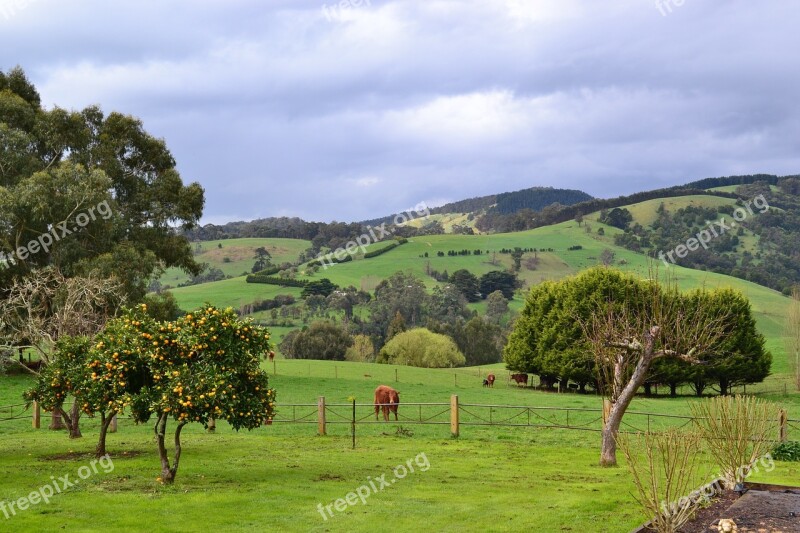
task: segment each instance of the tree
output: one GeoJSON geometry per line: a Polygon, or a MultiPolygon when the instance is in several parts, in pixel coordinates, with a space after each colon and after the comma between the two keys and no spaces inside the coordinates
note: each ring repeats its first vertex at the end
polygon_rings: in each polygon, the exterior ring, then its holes
{"type": "Polygon", "coordinates": [[[524,253],[521,248],[517,247],[510,253],[513,263],[513,268],[515,272],[519,272],[521,265],[521,261],[524,253]]]}
{"type": "Polygon", "coordinates": [[[137,301],[146,293],[148,281],[162,268],[175,266],[197,275],[199,271],[187,239],[175,231],[191,229],[200,220],[204,203],[204,191],[198,183],[184,185],[176,168],[176,163],[164,141],[148,135],[139,119],[119,113],[104,114],[98,107],[89,107],[80,111],[67,111],[57,107],[43,110],[36,90],[19,68],[2,77],[5,90],[0,90],[0,150],[3,162],[0,179],[0,251],[6,254],[47,235],[54,227],[71,229],[36,252],[17,259],[12,267],[0,273],[0,286],[8,286],[14,277],[46,265],[57,266],[67,277],[80,276],[119,277],[128,300],[137,301]],[[71,231],[77,221],[81,227],[79,231],[71,231]]]}
{"type": "Polygon", "coordinates": [[[397,364],[428,368],[450,368],[463,365],[465,361],[464,357],[459,351],[453,340],[444,335],[434,333],[424,328],[417,328],[399,334],[389,341],[379,353],[379,362],[393,364],[397,364]]]}
{"type": "Polygon", "coordinates": [[[786,329],[786,350],[789,361],[789,366],[793,373],[797,390],[800,391],[800,287],[795,286],[792,291],[791,300],[787,316],[786,329]]]}
{"type": "Polygon", "coordinates": [[[25,392],[23,396],[27,402],[38,401],[43,408],[56,414],[65,421],[71,439],[83,437],[79,427],[82,397],[85,392],[85,369],[91,342],[87,336],[72,337],[68,335],[64,335],[55,342],[52,353],[59,355],[53,358],[53,362],[42,369],[37,379],[36,387],[25,392]],[[73,396],[74,400],[73,408],[69,411],[65,410],[64,405],[69,396],[73,396]]]}
{"type": "Polygon", "coordinates": [[[497,290],[489,294],[487,298],[487,308],[486,315],[488,319],[495,323],[499,324],[508,311],[508,301],[503,294],[502,291],[497,290]]]}
{"type": "Polygon", "coordinates": [[[469,320],[464,327],[463,343],[458,346],[465,357],[466,366],[473,366],[496,363],[502,360],[502,349],[504,340],[500,326],[481,317],[476,316],[469,320]]]}
{"type": "Polygon", "coordinates": [[[148,315],[157,320],[166,321],[172,321],[177,319],[183,312],[180,308],[173,294],[169,290],[155,294],[148,294],[143,298],[143,302],[146,306],[148,315]]]}
{"type": "MultiPolygon", "coordinates": [[[[115,280],[92,277],[79,277],[67,278],[54,266],[35,271],[27,277],[18,277],[7,291],[6,298],[0,301],[0,335],[4,344],[18,346],[28,346],[34,350],[45,367],[57,363],[58,356],[70,352],[57,349],[57,343],[63,337],[91,336],[103,328],[106,321],[114,315],[124,300],[120,284],[115,280]]],[[[78,424],[80,412],[75,402],[68,417],[63,416],[64,410],[60,407],[52,410],[50,429],[63,429],[62,419],[68,422],[68,429],[73,437],[81,436],[78,424]]],[[[71,359],[64,362],[61,368],[65,370],[73,363],[71,359]]],[[[20,365],[24,370],[34,373],[29,367],[20,365]]]]}
{"type": "Polygon", "coordinates": [[[615,255],[615,253],[611,250],[607,248],[603,249],[600,255],[600,260],[601,264],[605,266],[609,266],[613,264],[615,255]]]}
{"type": "Polygon", "coordinates": [[[353,344],[347,350],[345,354],[345,360],[356,362],[373,362],[375,355],[374,347],[370,338],[365,335],[361,334],[353,337],[353,344]]]}
{"type": "Polygon", "coordinates": [[[465,269],[459,269],[450,275],[449,282],[459,290],[467,300],[469,302],[476,302],[481,299],[479,282],[477,277],[472,273],[465,269]]]}
{"type": "Polygon", "coordinates": [[[407,329],[405,321],[402,314],[398,311],[393,319],[389,325],[386,336],[387,341],[392,339],[397,335],[406,331],[407,329]]]}
{"type": "Polygon", "coordinates": [[[724,336],[730,320],[723,309],[716,309],[707,305],[704,291],[700,290],[686,296],[680,294],[674,284],[661,285],[654,274],[649,282],[631,279],[630,290],[621,298],[610,295],[605,302],[600,302],[597,310],[589,321],[581,321],[581,325],[590,344],[600,373],[600,386],[610,405],[602,432],[601,466],[616,466],[616,445],[621,423],[626,410],[639,388],[644,384],[653,361],[665,357],[674,357],[692,364],[700,363],[696,356],[705,352],[724,336]]]}
{"type": "Polygon", "coordinates": [[[301,293],[301,298],[306,298],[311,295],[318,295],[323,297],[327,297],[340,287],[332,282],[327,278],[322,278],[322,279],[308,283],[303,289],[301,293]]]}
{"type": "Polygon", "coordinates": [[[578,225],[580,227],[584,220],[583,214],[581,212],[577,212],[574,218],[575,221],[578,225]]]}
{"type": "MultiPolygon", "coordinates": [[[[344,360],[348,348],[352,345],[353,341],[349,334],[341,327],[329,321],[319,321],[312,323],[309,327],[302,330],[293,338],[292,346],[290,351],[292,358],[301,359],[344,360]]],[[[285,356],[289,357],[288,353],[284,352],[285,356]]]]}
{"type": "Polygon", "coordinates": [[[439,286],[435,286],[427,299],[426,312],[427,316],[436,318],[436,320],[449,323],[472,316],[472,312],[467,307],[467,300],[459,290],[454,285],[446,285],[443,287],[439,286]]]}
{"type": "Polygon", "coordinates": [[[504,296],[509,300],[513,300],[514,292],[519,284],[515,275],[509,272],[497,271],[491,271],[480,277],[480,291],[484,298],[491,293],[497,290],[501,291],[504,296]]]}
{"type": "Polygon", "coordinates": [[[255,262],[252,268],[252,273],[259,272],[268,268],[271,264],[271,256],[265,247],[259,247],[255,249],[255,257],[254,255],[255,262]]]}
{"type": "Polygon", "coordinates": [[[739,292],[731,289],[720,289],[715,291],[696,294],[693,303],[702,307],[726,310],[729,331],[705,350],[697,353],[697,358],[702,364],[695,375],[697,379],[718,383],[720,394],[725,395],[729,393],[732,387],[753,383],[762,382],[769,374],[773,356],[765,348],[766,341],[763,335],[758,332],[749,300],[739,292]]]}
{"type": "Polygon", "coordinates": [[[374,339],[376,348],[381,348],[386,341],[390,323],[399,311],[408,327],[415,327],[424,323],[428,296],[423,282],[409,273],[397,272],[390,277],[381,281],[375,288],[373,300],[368,305],[370,319],[365,331],[374,339]]]}

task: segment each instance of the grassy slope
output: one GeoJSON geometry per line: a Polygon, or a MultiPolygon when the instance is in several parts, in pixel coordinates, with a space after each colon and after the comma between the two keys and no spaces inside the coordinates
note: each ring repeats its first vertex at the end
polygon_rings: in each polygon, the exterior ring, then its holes
{"type": "MultiPolygon", "coordinates": [[[[265,247],[272,257],[272,263],[292,262],[297,259],[298,255],[310,246],[310,241],[294,239],[270,238],[243,238],[192,243],[193,251],[199,244],[200,252],[195,255],[196,261],[207,263],[212,267],[221,269],[225,275],[238,276],[245,272],[250,272],[255,260],[255,249],[259,247],[265,247]],[[228,258],[231,262],[225,262],[224,258],[228,258]]],[[[177,268],[170,268],[162,276],[159,281],[165,285],[175,286],[187,280],[188,274],[177,268]]]]}
{"type": "MultiPolygon", "coordinates": [[[[401,422],[414,436],[396,436],[397,424],[358,425],[357,449],[351,450],[347,424],[329,426],[330,437],[317,437],[315,424],[280,424],[237,434],[221,424],[216,435],[205,434],[199,427],[188,426],[184,433],[184,452],[176,486],[166,488],[157,483],[158,461],[149,425],[139,427],[123,419],[119,433],[109,436],[109,448],[114,457],[115,471],[91,477],[78,487],[5,521],[0,517],[3,531],[51,531],[63,528],[74,531],[188,531],[207,530],[246,531],[276,529],[287,531],[367,531],[390,524],[395,531],[447,531],[472,530],[477,523],[486,531],[530,530],[556,532],[561,530],[604,532],[628,531],[643,520],[637,513],[631,494],[634,489],[624,468],[602,469],[596,466],[600,436],[593,432],[504,427],[463,427],[459,440],[449,438],[447,426],[416,426],[401,422]],[[383,474],[423,452],[427,455],[431,469],[413,474],[326,522],[317,511],[317,503],[327,504],[383,474]],[[120,451],[135,451],[136,456],[119,456],[120,451]]],[[[480,378],[488,369],[429,370],[385,365],[279,360],[271,383],[278,392],[278,416],[289,416],[289,403],[313,403],[323,394],[329,403],[346,402],[349,397],[368,403],[375,385],[388,382],[400,390],[403,402],[447,402],[451,394],[458,394],[462,403],[599,408],[600,400],[593,396],[549,394],[507,386],[504,371],[495,365],[498,381],[493,390],[481,387],[480,378]],[[394,383],[396,367],[400,382],[394,383]]],[[[97,422],[85,419],[83,440],[69,441],[63,433],[31,430],[27,419],[0,426],[0,502],[20,498],[56,476],[72,475],[91,459],[87,456],[52,458],[59,453],[90,453],[97,434],[97,422]]],[[[630,410],[675,414],[689,412],[687,399],[636,399],[630,410]]],[[[0,393],[0,405],[15,402],[28,380],[20,376],[5,378],[0,393]]],[[[760,479],[778,483],[791,483],[800,478],[799,464],[779,463],[776,471],[760,479]]],[[[794,419],[800,411],[800,395],[782,401],[794,419]]],[[[402,417],[415,417],[418,408],[400,405],[402,417]]],[[[643,417],[625,419],[636,426],[646,424],[643,417]]],[[[313,408],[299,408],[298,414],[313,413],[313,408]]],[[[358,413],[371,419],[367,409],[358,413]]]]}
{"type": "MultiPolygon", "coordinates": [[[[363,259],[359,253],[354,261],[333,266],[314,275],[312,279],[328,278],[342,286],[352,285],[371,291],[379,281],[400,270],[414,273],[430,287],[437,285],[435,280],[425,275],[427,264],[434,270],[453,272],[461,268],[468,269],[477,275],[511,266],[509,255],[490,253],[505,248],[553,248],[554,252],[539,253],[540,265],[534,272],[522,269],[520,276],[527,288],[546,279],[558,279],[597,264],[601,251],[607,247],[616,253],[617,268],[648,276],[648,261],[646,257],[613,245],[613,236],[621,230],[599,224],[596,213],[586,217],[593,229],[589,235],[573,221],[523,232],[477,236],[441,235],[412,238],[406,244],[375,258],[363,259]],[[485,255],[475,256],[437,257],[437,251],[482,249],[485,255]],[[583,250],[567,251],[572,245],[581,245],[583,250]],[[596,230],[604,227],[605,236],[597,236],[596,230]],[[491,264],[493,254],[498,264],[491,264]],[[428,252],[428,258],[419,257],[428,252]]],[[[773,372],[784,373],[787,369],[784,353],[783,322],[789,300],[777,292],[749,282],[721,275],[671,266],[669,270],[683,288],[731,286],[741,291],[751,299],[760,330],[767,336],[769,348],[775,356],[773,372]]],[[[191,309],[207,301],[220,305],[239,305],[281,294],[299,295],[299,289],[245,283],[244,276],[219,282],[173,290],[182,308],[191,309]]],[[[691,196],[663,200],[668,209],[674,210],[691,205],[716,206],[731,204],[732,200],[708,196],[691,196]]],[[[662,199],[628,206],[639,223],[649,223],[662,199]]],[[[511,304],[512,308],[522,309],[524,291],[511,304]]],[[[239,239],[228,241],[223,245],[239,246],[239,239]]],[[[382,248],[386,243],[375,243],[369,249],[382,248]]],[[[485,306],[479,303],[472,306],[481,312],[485,306]]],[[[299,241],[298,250],[306,245],[305,241],[299,241]]],[[[666,269],[659,263],[662,273],[666,269]]]]}

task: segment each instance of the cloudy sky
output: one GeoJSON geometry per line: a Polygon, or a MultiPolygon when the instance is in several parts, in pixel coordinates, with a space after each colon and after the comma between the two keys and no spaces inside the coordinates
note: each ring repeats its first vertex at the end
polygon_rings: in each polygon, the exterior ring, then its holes
{"type": "Polygon", "coordinates": [[[0,0],[0,70],[20,64],[39,88],[45,105],[78,108],[93,104],[142,117],[148,131],[168,141],[185,181],[199,181],[208,193],[204,223],[293,214],[311,220],[357,220],[395,212],[423,201],[430,204],[535,186],[573,187],[603,198],[714,176],[755,173],[800,174],[800,2],[793,0],[353,0],[209,0],[0,0]]]}

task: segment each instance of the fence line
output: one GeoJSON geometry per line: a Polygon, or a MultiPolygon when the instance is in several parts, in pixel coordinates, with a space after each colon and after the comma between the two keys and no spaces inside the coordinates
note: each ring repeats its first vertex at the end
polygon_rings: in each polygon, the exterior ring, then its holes
{"type": "MultiPolygon", "coordinates": [[[[449,402],[407,402],[400,404],[396,415],[396,422],[409,425],[451,425],[451,431],[457,435],[461,426],[527,427],[601,432],[605,411],[601,408],[587,408],[511,405],[460,403],[454,394],[449,402]]],[[[275,417],[268,423],[285,424],[317,424],[319,433],[326,434],[326,425],[366,425],[383,423],[381,412],[375,413],[376,403],[326,403],[324,397],[320,397],[318,403],[277,404],[275,417]]],[[[622,421],[621,433],[658,431],[669,428],[683,428],[697,418],[691,416],[632,411],[627,411],[622,421]]],[[[788,440],[790,429],[793,436],[800,434],[800,419],[789,419],[782,409],[775,421],[779,440],[788,440]]],[[[31,404],[14,404],[0,407],[0,422],[28,419],[31,404]]],[[[33,414],[34,426],[38,428],[39,408],[34,402],[33,414]]],[[[378,408],[392,404],[377,404],[378,408]]]]}

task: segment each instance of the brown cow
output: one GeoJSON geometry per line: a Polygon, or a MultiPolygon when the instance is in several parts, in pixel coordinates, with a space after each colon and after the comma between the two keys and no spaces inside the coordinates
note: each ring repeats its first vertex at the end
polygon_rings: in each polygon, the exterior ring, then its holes
{"type": "Polygon", "coordinates": [[[495,376],[493,373],[489,373],[491,374],[488,374],[486,379],[489,387],[493,387],[493,384],[495,380],[495,376]]]}
{"type": "Polygon", "coordinates": [[[522,384],[527,387],[528,381],[528,375],[525,373],[516,373],[518,374],[513,374],[509,377],[513,380],[518,384],[522,384]]]}
{"type": "Polygon", "coordinates": [[[385,385],[380,385],[375,390],[374,405],[376,420],[378,419],[379,410],[382,410],[384,421],[389,421],[389,411],[394,413],[396,421],[398,420],[399,392],[390,387],[385,385]]]}

